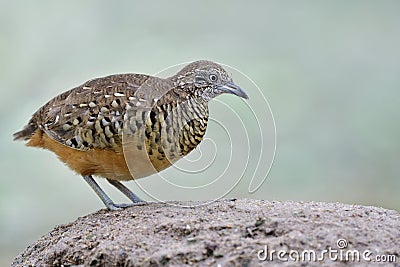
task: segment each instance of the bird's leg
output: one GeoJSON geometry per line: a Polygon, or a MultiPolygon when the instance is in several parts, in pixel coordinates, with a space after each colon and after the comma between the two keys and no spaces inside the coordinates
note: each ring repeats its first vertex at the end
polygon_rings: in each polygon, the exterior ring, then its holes
{"type": "Polygon", "coordinates": [[[115,187],[131,200],[132,202],[136,204],[137,203],[143,203],[145,202],[138,197],[128,188],[120,182],[115,180],[107,179],[107,181],[115,187]]]}
{"type": "Polygon", "coordinates": [[[105,205],[109,210],[120,210],[125,206],[115,204],[108,196],[100,187],[96,182],[91,175],[86,175],[88,176],[82,176],[84,179],[96,193],[100,198],[105,205]]]}

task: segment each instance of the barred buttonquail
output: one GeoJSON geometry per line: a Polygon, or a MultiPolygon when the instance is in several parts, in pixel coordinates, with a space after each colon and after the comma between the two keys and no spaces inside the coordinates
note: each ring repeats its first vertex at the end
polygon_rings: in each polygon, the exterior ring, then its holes
{"type": "Polygon", "coordinates": [[[194,149],[201,141],[206,130],[208,118],[208,102],[213,98],[223,93],[229,93],[248,99],[246,93],[234,83],[228,73],[219,65],[213,62],[201,60],[189,64],[175,75],[165,79],[142,74],[119,74],[90,80],[79,86],[56,96],[37,111],[23,130],[14,134],[14,140],[27,140],[27,146],[44,148],[52,151],[67,165],[84,178],[110,210],[116,210],[130,205],[113,203],[92,177],[92,175],[103,177],[128,197],[134,204],[142,201],[119,181],[140,178],[165,169],[194,149]]]}

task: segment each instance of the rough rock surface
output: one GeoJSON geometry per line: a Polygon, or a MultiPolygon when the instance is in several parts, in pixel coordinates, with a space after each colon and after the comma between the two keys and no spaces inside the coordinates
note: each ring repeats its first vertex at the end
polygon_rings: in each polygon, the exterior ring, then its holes
{"type": "MultiPolygon", "coordinates": [[[[73,265],[96,266],[178,266],[186,265],[215,266],[318,266],[394,266],[400,266],[400,216],[398,212],[381,208],[335,203],[295,202],[284,202],[244,199],[238,200],[220,200],[208,205],[187,208],[179,207],[183,202],[153,203],[133,207],[120,211],[112,211],[102,210],[80,218],[71,223],[58,226],[31,245],[14,259],[13,266],[69,266],[73,265]],[[326,252],[322,261],[314,261],[311,250],[315,251],[316,257],[321,258],[323,251],[331,249],[331,259],[326,252]],[[374,261],[379,255],[384,255],[385,263],[374,261]],[[357,254],[352,254],[356,249],[360,254],[360,261],[357,263],[357,254]],[[303,254],[305,259],[297,258],[298,262],[292,261],[298,256],[303,254]],[[279,258],[278,252],[272,250],[287,252],[279,258]],[[266,261],[259,260],[266,257],[265,247],[268,255],[266,261]],[[373,261],[363,260],[363,255],[369,258],[373,261]]],[[[199,202],[185,202],[186,205],[197,205],[199,202]]]]}

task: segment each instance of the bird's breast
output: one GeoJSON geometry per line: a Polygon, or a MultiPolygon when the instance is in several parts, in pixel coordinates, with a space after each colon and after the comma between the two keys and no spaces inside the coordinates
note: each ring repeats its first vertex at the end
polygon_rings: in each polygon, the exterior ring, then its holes
{"type": "Polygon", "coordinates": [[[133,176],[137,178],[146,176],[160,171],[168,167],[186,155],[199,145],[206,131],[208,119],[208,108],[206,104],[198,103],[194,101],[188,101],[181,103],[169,103],[153,107],[151,110],[132,110],[127,113],[124,129],[123,141],[124,153],[128,166],[133,171],[133,176]]]}

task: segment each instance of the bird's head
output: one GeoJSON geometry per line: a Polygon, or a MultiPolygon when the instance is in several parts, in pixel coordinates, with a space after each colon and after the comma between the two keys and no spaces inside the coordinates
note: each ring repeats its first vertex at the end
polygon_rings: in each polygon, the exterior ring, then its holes
{"type": "Polygon", "coordinates": [[[217,96],[224,93],[233,94],[243,98],[248,99],[247,94],[237,85],[233,81],[228,72],[219,65],[211,61],[201,60],[189,64],[176,74],[172,78],[178,91],[182,91],[189,95],[197,97],[201,97],[207,101],[208,101],[217,96]]]}

